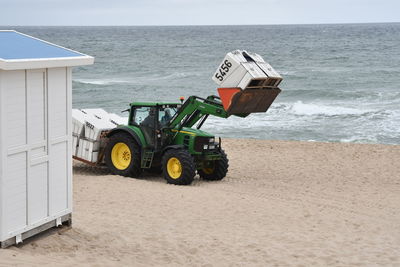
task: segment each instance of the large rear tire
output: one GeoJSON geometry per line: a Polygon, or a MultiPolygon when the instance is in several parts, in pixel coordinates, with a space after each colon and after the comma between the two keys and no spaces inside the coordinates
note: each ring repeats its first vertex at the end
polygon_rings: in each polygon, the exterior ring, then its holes
{"type": "Polygon", "coordinates": [[[229,163],[229,161],[227,157],[227,154],[221,149],[220,151],[221,155],[221,159],[216,161],[209,161],[204,163],[205,166],[200,170],[198,170],[198,172],[199,176],[205,180],[214,180],[212,181],[222,180],[226,175],[228,171],[229,163]]]}
{"type": "Polygon", "coordinates": [[[123,176],[128,177],[133,177],[135,178],[139,176],[142,170],[141,167],[140,147],[134,139],[134,138],[129,135],[125,133],[118,133],[110,137],[108,144],[105,149],[105,162],[110,171],[114,174],[123,176]]]}
{"type": "Polygon", "coordinates": [[[164,178],[168,181],[166,182],[177,185],[187,185],[191,184],[194,179],[196,172],[195,164],[193,158],[190,153],[186,150],[182,149],[173,149],[166,151],[162,159],[162,166],[164,178]]]}

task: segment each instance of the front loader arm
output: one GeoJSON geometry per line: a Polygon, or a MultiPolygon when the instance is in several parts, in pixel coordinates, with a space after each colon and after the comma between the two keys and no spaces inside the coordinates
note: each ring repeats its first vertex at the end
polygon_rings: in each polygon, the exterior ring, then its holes
{"type": "Polygon", "coordinates": [[[181,107],[175,115],[171,120],[169,126],[172,128],[179,126],[179,128],[186,127],[191,127],[196,124],[199,120],[203,118],[204,120],[210,115],[211,115],[223,118],[227,118],[230,116],[224,109],[222,104],[217,96],[210,96],[205,99],[200,97],[194,96],[190,96],[181,107]]]}

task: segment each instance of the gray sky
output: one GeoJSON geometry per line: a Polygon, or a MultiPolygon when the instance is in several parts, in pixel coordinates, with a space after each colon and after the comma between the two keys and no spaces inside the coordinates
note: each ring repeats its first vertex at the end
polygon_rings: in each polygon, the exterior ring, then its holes
{"type": "Polygon", "coordinates": [[[280,0],[134,0],[129,1],[119,0],[100,0],[94,1],[80,0],[0,0],[0,25],[218,25],[241,24],[292,24],[315,23],[348,23],[371,22],[400,22],[400,0],[280,0]]]}

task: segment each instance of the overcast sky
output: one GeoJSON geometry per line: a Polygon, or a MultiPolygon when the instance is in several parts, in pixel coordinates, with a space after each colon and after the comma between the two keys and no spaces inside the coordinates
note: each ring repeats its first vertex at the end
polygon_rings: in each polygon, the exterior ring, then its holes
{"type": "Polygon", "coordinates": [[[124,0],[29,0],[0,0],[0,25],[210,25],[265,24],[293,24],[316,23],[349,23],[372,22],[400,22],[400,0],[246,0],[124,0]]]}

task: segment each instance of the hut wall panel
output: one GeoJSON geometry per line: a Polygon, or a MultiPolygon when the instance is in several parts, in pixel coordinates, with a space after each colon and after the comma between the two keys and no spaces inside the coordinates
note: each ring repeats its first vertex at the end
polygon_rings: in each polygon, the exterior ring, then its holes
{"type": "Polygon", "coordinates": [[[67,93],[66,68],[56,68],[52,69],[48,69],[48,77],[49,99],[49,116],[50,120],[49,122],[51,129],[50,134],[50,138],[62,137],[67,135],[67,93]]]}
{"type": "Polygon", "coordinates": [[[51,215],[56,214],[65,210],[68,208],[68,183],[67,156],[67,142],[63,142],[52,145],[51,150],[51,159],[49,163],[50,170],[49,177],[49,205],[50,209],[49,211],[51,215]]]}
{"type": "Polygon", "coordinates": [[[36,223],[42,220],[48,216],[48,166],[47,162],[42,162],[44,163],[36,164],[30,167],[29,172],[28,186],[29,190],[28,197],[28,220],[29,224],[36,223]]]}
{"type": "Polygon", "coordinates": [[[19,71],[7,71],[3,77],[4,103],[6,107],[5,114],[6,121],[5,122],[5,127],[7,127],[3,129],[6,133],[6,140],[7,148],[23,145],[27,143],[26,126],[27,122],[26,117],[26,95],[25,74],[25,70],[19,71]]]}
{"type": "Polygon", "coordinates": [[[28,206],[27,208],[28,224],[36,223],[48,217],[48,179],[47,136],[46,132],[47,114],[46,102],[47,92],[46,69],[38,69],[36,70],[27,70],[27,96],[28,103],[27,107],[28,121],[28,153],[29,157],[28,166],[28,175],[27,179],[28,183],[28,206]]]}
{"type": "Polygon", "coordinates": [[[52,215],[59,213],[68,209],[69,193],[70,187],[69,189],[70,178],[68,169],[70,157],[72,157],[68,151],[70,137],[68,133],[68,114],[69,104],[68,106],[69,96],[68,98],[67,68],[53,68],[48,70],[48,85],[49,133],[49,214],[52,215]]]}
{"type": "Polygon", "coordinates": [[[16,231],[25,227],[27,223],[26,213],[27,193],[26,178],[27,152],[22,152],[7,156],[7,158],[5,175],[3,177],[3,195],[2,197],[4,202],[3,211],[4,216],[3,221],[4,225],[3,230],[7,235],[10,232],[16,231]]]}
{"type": "Polygon", "coordinates": [[[2,75],[2,105],[3,119],[2,130],[4,135],[2,141],[4,149],[2,154],[4,162],[2,180],[2,207],[3,233],[11,232],[25,227],[27,222],[26,213],[26,198],[27,190],[26,177],[27,157],[26,148],[27,140],[26,97],[25,70],[17,71],[5,71],[2,75]]]}
{"type": "Polygon", "coordinates": [[[37,144],[37,147],[32,147],[32,156],[45,153],[45,147],[43,144],[46,140],[46,97],[46,83],[45,70],[27,70],[27,89],[29,105],[28,106],[28,140],[30,144],[35,145],[37,144]]]}

